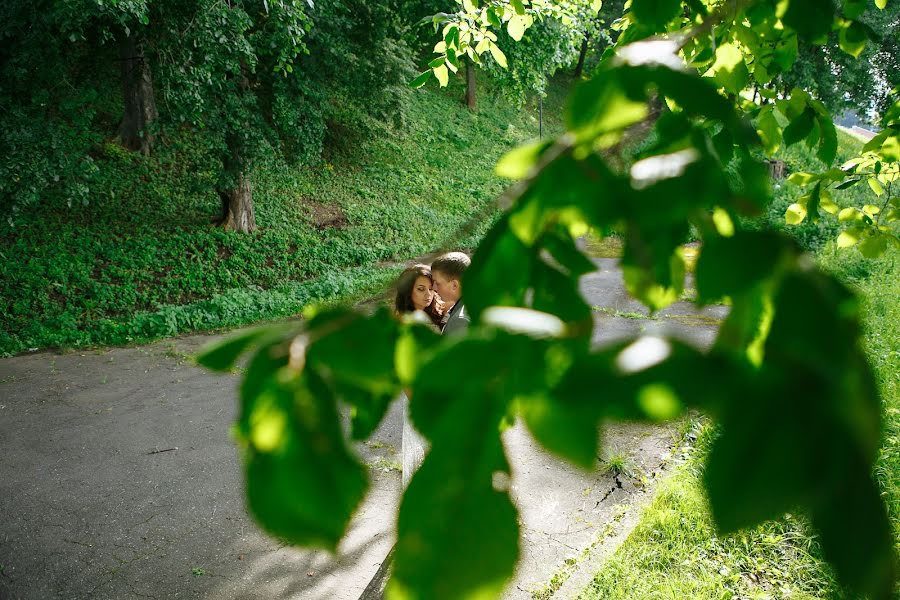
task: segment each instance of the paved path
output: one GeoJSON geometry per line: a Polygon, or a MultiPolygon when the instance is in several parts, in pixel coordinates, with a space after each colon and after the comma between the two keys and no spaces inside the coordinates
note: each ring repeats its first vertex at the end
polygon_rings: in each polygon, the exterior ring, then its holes
{"type": "MultiPolygon", "coordinates": [[[[213,375],[192,365],[188,358],[212,338],[194,335],[141,347],[61,354],[43,353],[0,359],[0,599],[255,598],[357,599],[393,543],[396,508],[400,492],[400,406],[396,405],[372,440],[356,447],[372,469],[372,488],[337,556],[283,546],[263,535],[244,511],[242,479],[237,451],[228,434],[235,415],[238,377],[213,375]]],[[[513,428],[503,437],[514,472],[512,491],[521,513],[523,559],[507,591],[507,598],[528,598],[571,557],[596,544],[636,497],[651,492],[674,440],[673,427],[610,425],[603,434],[606,455],[624,455],[631,475],[579,471],[540,451],[522,427],[513,428]]],[[[711,341],[723,308],[710,308],[699,314],[688,304],[676,304],[655,321],[616,316],[641,310],[624,292],[615,260],[597,259],[600,270],[582,280],[589,302],[609,310],[597,313],[597,344],[646,329],[665,329],[704,346],[711,341]]]]}

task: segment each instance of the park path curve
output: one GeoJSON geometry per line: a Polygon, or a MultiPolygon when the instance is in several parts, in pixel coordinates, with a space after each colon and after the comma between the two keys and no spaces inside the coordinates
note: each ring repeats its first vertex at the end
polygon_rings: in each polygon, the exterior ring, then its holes
{"type": "MultiPolygon", "coordinates": [[[[239,455],[228,433],[236,414],[238,375],[214,375],[193,365],[189,357],[217,336],[198,335],[166,340],[145,346],[62,353],[44,352],[0,359],[0,599],[256,598],[357,599],[392,546],[400,491],[401,409],[396,402],[372,440],[356,447],[371,469],[372,487],[337,555],[285,546],[263,534],[245,512],[239,455]]],[[[512,494],[519,508],[522,528],[522,559],[505,598],[531,598],[572,557],[583,557],[610,533],[610,528],[638,498],[651,494],[676,441],[677,426],[618,424],[604,428],[604,456],[621,455],[630,469],[624,474],[574,469],[541,450],[520,425],[503,435],[513,470],[512,494]]],[[[582,278],[582,289],[590,304],[597,306],[595,342],[599,344],[649,330],[670,333],[704,347],[711,343],[724,310],[721,306],[701,309],[680,302],[653,319],[636,319],[644,309],[626,294],[615,259],[595,259],[599,270],[582,278]]]]}

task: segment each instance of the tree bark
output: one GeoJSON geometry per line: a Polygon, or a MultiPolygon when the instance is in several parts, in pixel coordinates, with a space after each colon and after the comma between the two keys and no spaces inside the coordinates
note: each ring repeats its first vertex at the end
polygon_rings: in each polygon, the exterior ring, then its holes
{"type": "Polygon", "coordinates": [[[255,215],[252,198],[252,190],[249,178],[242,172],[237,175],[236,187],[218,190],[222,205],[223,212],[220,224],[226,231],[232,231],[242,233],[249,233],[256,230],[255,215]]]}
{"type": "Polygon", "coordinates": [[[120,45],[121,76],[124,102],[124,112],[118,133],[123,146],[146,155],[151,152],[154,140],[152,126],[158,115],[155,100],[151,72],[144,55],[143,42],[133,31],[121,38],[120,45]]]}
{"type": "Polygon", "coordinates": [[[466,105],[471,110],[476,110],[476,89],[475,70],[474,66],[469,58],[466,58],[466,105]]]}
{"type": "Polygon", "coordinates": [[[223,165],[225,172],[229,174],[233,187],[218,189],[222,207],[222,215],[218,224],[227,231],[232,231],[242,233],[250,233],[257,229],[252,197],[252,189],[240,140],[238,134],[227,134],[226,140],[229,154],[223,165]]]}
{"type": "Polygon", "coordinates": [[[580,79],[582,75],[583,71],[584,64],[589,43],[589,36],[585,34],[581,47],[579,56],[578,61],[575,68],[574,75],[575,79],[580,79]]]}

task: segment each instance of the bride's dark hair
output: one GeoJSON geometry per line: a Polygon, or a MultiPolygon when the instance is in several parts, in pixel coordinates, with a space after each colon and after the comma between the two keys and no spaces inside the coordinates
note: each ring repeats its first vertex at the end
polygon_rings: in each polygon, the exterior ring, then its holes
{"type": "MultiPolygon", "coordinates": [[[[417,264],[404,270],[399,277],[396,286],[395,309],[399,314],[415,311],[411,296],[416,280],[423,275],[433,282],[431,270],[427,265],[417,264]]],[[[434,324],[440,328],[444,312],[444,304],[436,292],[434,293],[432,301],[424,310],[434,324]]]]}

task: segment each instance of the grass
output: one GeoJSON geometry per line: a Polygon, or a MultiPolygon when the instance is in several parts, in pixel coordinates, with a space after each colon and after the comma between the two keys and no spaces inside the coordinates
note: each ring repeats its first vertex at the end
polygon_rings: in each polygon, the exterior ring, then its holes
{"type": "MultiPolygon", "coordinates": [[[[135,156],[110,143],[101,143],[93,153],[98,170],[88,204],[68,206],[68,198],[50,197],[15,222],[0,227],[0,356],[37,348],[78,347],[139,342],[191,331],[220,329],[295,315],[305,304],[337,297],[359,296],[384,286],[398,271],[384,263],[407,260],[435,249],[501,192],[506,183],[493,174],[493,164],[508,148],[537,134],[536,109],[511,106],[482,85],[478,113],[463,107],[461,83],[455,81],[447,90],[427,88],[413,94],[406,130],[385,129],[363,141],[348,132],[327,149],[320,163],[295,168],[274,157],[253,172],[254,200],[259,231],[250,235],[227,234],[209,223],[219,208],[213,168],[199,140],[187,131],[171,131],[153,157],[135,156]]],[[[558,131],[567,81],[559,80],[545,103],[545,128],[551,135],[558,131]]],[[[461,239],[451,241],[458,247],[474,247],[492,222],[484,218],[461,239]]]]}
{"type": "Polygon", "coordinates": [[[828,592],[831,580],[815,557],[815,542],[809,539],[800,520],[792,516],[735,536],[717,537],[702,490],[701,467],[714,435],[713,426],[702,429],[691,457],[679,466],[673,475],[661,483],[652,502],[645,510],[635,530],[604,566],[580,597],[584,600],[602,599],[606,600],[655,598],[682,599],[762,598],[767,597],[820,598],[828,592]]]}

